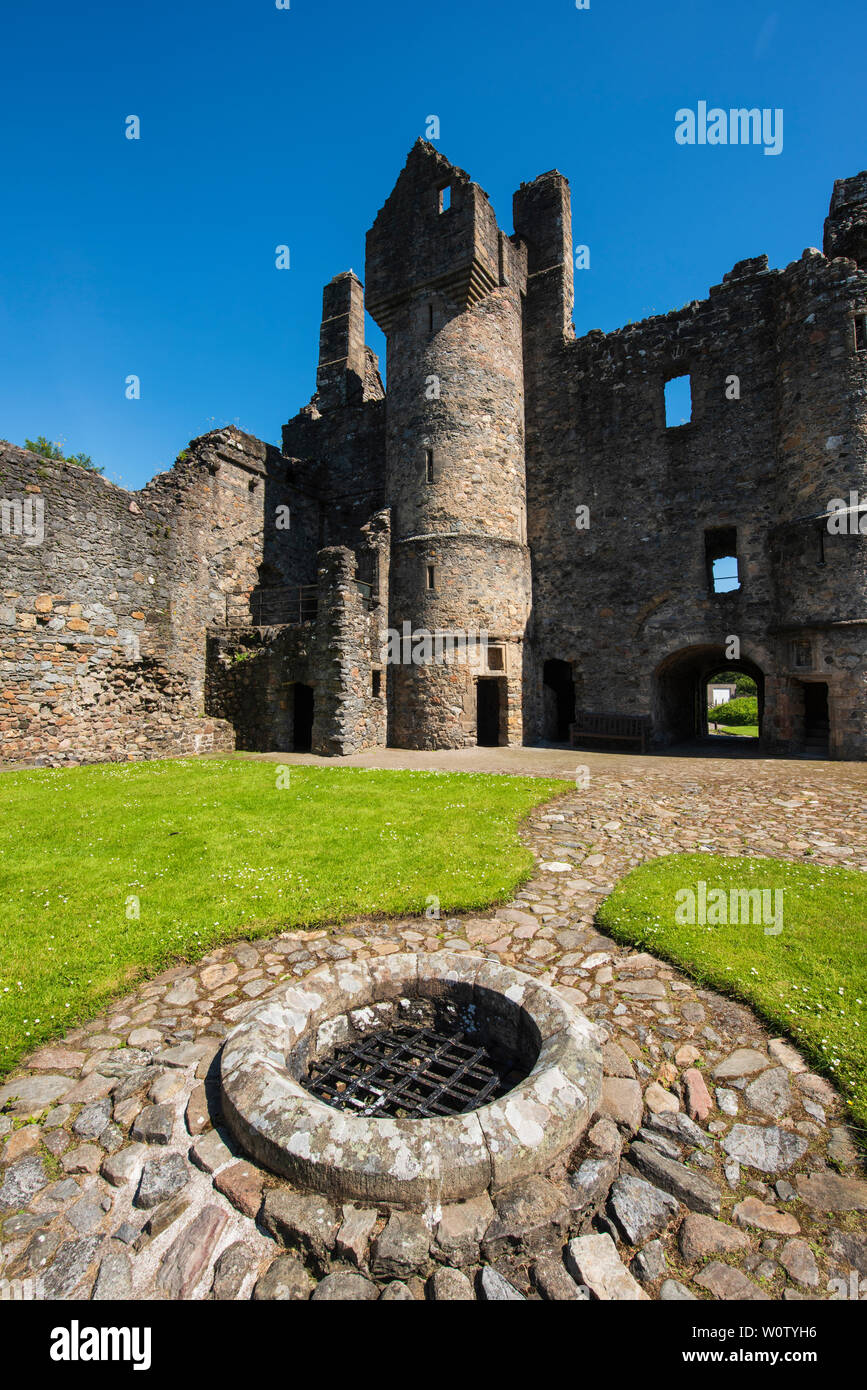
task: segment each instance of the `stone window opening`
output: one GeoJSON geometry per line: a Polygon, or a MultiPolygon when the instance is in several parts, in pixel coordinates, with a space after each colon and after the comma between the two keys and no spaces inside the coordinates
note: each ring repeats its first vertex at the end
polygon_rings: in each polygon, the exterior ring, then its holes
{"type": "Polygon", "coordinates": [[[812,669],[813,664],[811,643],[807,640],[799,639],[792,642],[791,652],[792,666],[798,669],[812,669]]]}
{"type": "Polygon", "coordinates": [[[372,696],[376,698],[381,695],[381,671],[377,669],[373,669],[371,677],[371,688],[372,696]]]}
{"type": "Polygon", "coordinates": [[[452,191],[450,183],[438,189],[438,212],[442,214],[448,211],[451,206],[451,195],[452,191]]]}
{"type": "Polygon", "coordinates": [[[741,585],[737,547],[737,529],[733,527],[724,527],[705,530],[705,555],[708,587],[711,593],[720,594],[739,590],[741,585]]]}
{"type": "Polygon", "coordinates": [[[426,570],[426,586],[429,591],[435,589],[435,567],[432,565],[427,565],[426,570]]]}
{"type": "Polygon", "coordinates": [[[428,305],[428,325],[429,333],[433,334],[435,330],[434,313],[434,306],[431,301],[428,305]]]}
{"type": "Polygon", "coordinates": [[[854,318],[854,327],[855,349],[858,352],[867,352],[867,313],[857,314],[854,318]]]}
{"type": "Polygon", "coordinates": [[[432,449],[425,449],[425,479],[428,484],[434,483],[434,457],[432,449]]]}
{"type": "Polygon", "coordinates": [[[664,386],[665,410],[666,429],[677,428],[692,421],[692,399],[691,378],[690,374],[679,374],[666,379],[664,386]]]}
{"type": "Polygon", "coordinates": [[[820,525],[817,529],[817,552],[816,563],[820,566],[824,566],[826,562],[825,549],[825,527],[820,525]]]}
{"type": "Polygon", "coordinates": [[[504,655],[504,648],[501,646],[488,646],[487,651],[487,663],[489,671],[503,671],[505,668],[504,655]]]}

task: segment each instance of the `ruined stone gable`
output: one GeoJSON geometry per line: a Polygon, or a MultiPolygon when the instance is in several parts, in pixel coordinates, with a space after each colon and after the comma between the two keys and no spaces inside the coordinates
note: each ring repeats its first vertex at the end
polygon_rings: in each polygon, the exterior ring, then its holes
{"type": "Polygon", "coordinates": [[[585,331],[574,279],[569,183],[553,170],[518,188],[512,235],[502,231],[486,193],[426,141],[418,141],[367,237],[367,306],[387,337],[387,387],[364,337],[364,288],[351,271],[325,286],[315,395],[283,428],[281,451],[229,426],[192,441],[171,470],[132,494],[70,464],[48,462],[10,444],[0,447],[0,500],[4,504],[0,601],[0,727],[3,761],[63,762],[242,747],[345,753],[385,744],[424,748],[566,740],[588,711],[599,728],[641,726],[658,749],[705,732],[704,685],[715,669],[736,667],[757,679],[764,751],[867,757],[867,439],[867,173],[835,183],[823,248],[777,271],[761,256],[738,263],[701,301],[607,334],[585,331]],[[464,634],[463,659],[411,660],[411,634],[464,634]],[[686,422],[666,420],[666,383],[687,375],[692,406],[686,422]],[[27,499],[44,507],[44,537],[37,543],[21,526],[27,499]],[[736,570],[736,588],[719,589],[714,568],[723,560],[736,570]]]}

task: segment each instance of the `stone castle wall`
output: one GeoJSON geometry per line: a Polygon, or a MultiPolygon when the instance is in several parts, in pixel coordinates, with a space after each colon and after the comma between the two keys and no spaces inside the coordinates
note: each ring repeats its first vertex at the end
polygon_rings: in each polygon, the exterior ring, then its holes
{"type": "MultiPolygon", "coordinates": [[[[375,354],[364,345],[364,296],[359,280],[350,272],[336,277],[324,288],[317,389],[311,402],[283,427],[283,453],[288,456],[307,461],[293,472],[296,484],[306,487],[318,504],[316,550],[335,545],[359,547],[362,531],[371,516],[385,506],[385,396],[375,354]]],[[[311,565],[311,581],[315,581],[315,555],[311,565]]]]}
{"type": "Polygon", "coordinates": [[[228,722],[233,728],[238,750],[267,751],[294,748],[296,740],[295,719],[295,684],[312,685],[314,678],[314,630],[311,624],[263,627],[212,628],[207,635],[207,684],[206,709],[209,715],[228,722]]]}
{"type": "Polygon", "coordinates": [[[335,755],[377,746],[464,747],[483,736],[509,744],[564,737],[564,709],[647,715],[658,748],[701,732],[704,679],[724,665],[755,675],[768,745],[797,753],[819,718],[815,696],[826,687],[832,757],[867,758],[867,537],[857,524],[836,535],[826,515],[834,499],[867,493],[867,173],[835,183],[823,248],[776,272],[763,256],[741,262],[701,301],[610,333],[573,331],[574,276],[569,185],[556,170],[520,186],[514,201],[514,236],[501,231],[485,191],[421,140],[367,236],[367,307],[388,338],[388,399],[364,332],[364,290],[351,271],[325,286],[315,395],[283,428],[282,451],[230,427],[193,440],[172,469],[133,494],[80,469],[0,445],[0,499],[45,505],[45,538],[36,546],[4,523],[0,601],[0,759],[62,762],[233,747],[291,749],[312,710],[312,751],[335,755]],[[388,633],[485,633],[489,654],[419,665],[385,660],[388,633]],[[666,425],[664,384],[683,373],[691,377],[692,413],[687,424],[666,425]],[[711,560],[735,552],[741,587],[715,593],[711,560]]]}
{"type": "Polygon", "coordinates": [[[831,209],[846,213],[843,234],[838,236],[833,217],[826,226],[826,249],[834,260],[810,250],[781,276],[775,328],[778,352],[776,384],[776,424],[781,523],[769,536],[769,557],[775,582],[774,663],[778,683],[777,724],[783,742],[797,742],[804,720],[805,686],[820,679],[828,686],[832,756],[847,758],[867,757],[867,536],[860,531],[858,515],[848,519],[851,528],[839,533],[827,520],[829,505],[854,493],[867,503],[867,351],[857,350],[854,315],[867,313],[867,260],[860,267],[844,253],[854,250],[851,207],[839,203],[837,184],[831,209]]]}
{"type": "Polygon", "coordinates": [[[195,665],[183,636],[174,634],[172,576],[176,573],[175,538],[160,505],[164,495],[155,487],[154,506],[78,467],[47,461],[8,444],[0,447],[0,496],[6,499],[37,499],[44,507],[44,540],[31,546],[14,533],[2,535],[2,594],[0,598],[0,756],[4,762],[65,762],[153,756],[234,746],[230,727],[204,718],[195,680],[195,665]]]}
{"type": "MultiPolygon", "coordinates": [[[[209,629],[207,644],[207,712],[233,725],[239,749],[255,751],[309,751],[323,755],[346,754],[386,745],[386,683],[382,657],[386,619],[385,605],[357,584],[358,558],[346,547],[329,547],[318,554],[316,619],[301,623],[209,629]],[[313,713],[312,728],[301,727],[299,685],[309,690],[313,713]]],[[[388,517],[379,517],[368,529],[367,542],[372,549],[388,550],[388,517]]]]}
{"type": "Polygon", "coordinates": [[[867,755],[867,711],[864,704],[865,539],[829,537],[820,558],[815,533],[786,527],[794,517],[826,510],[831,498],[865,486],[867,354],[855,351],[852,311],[867,304],[867,275],[854,264],[811,251],[784,272],[768,271],[766,257],[740,263],[704,301],[606,335],[594,331],[577,340],[552,330],[562,289],[545,284],[541,331],[531,275],[526,310],[534,368],[528,375],[527,469],[529,536],[533,557],[534,616],[525,671],[528,742],[545,736],[543,663],[556,658],[572,663],[578,705],[593,710],[651,714],[657,743],[679,740],[695,732],[690,696],[702,673],[732,663],[724,653],[736,636],[745,670],[756,666],[764,677],[764,734],[781,748],[797,746],[804,679],[828,681],[832,720],[832,755],[854,757],[867,755]],[[715,594],[709,584],[706,532],[735,528],[741,589],[715,594]],[[683,373],[692,379],[692,420],[676,428],[665,427],[665,380],[683,373]],[[815,652],[811,668],[792,671],[790,630],[807,625],[815,652]],[[576,508],[590,507],[589,528],[578,530],[576,508]]]}
{"type": "Polygon", "coordinates": [[[80,467],[39,457],[12,445],[0,445],[0,495],[9,501],[2,538],[3,587],[0,591],[0,760],[7,762],[82,762],[235,748],[292,747],[295,738],[294,689],[299,682],[316,690],[314,741],[321,752],[349,751],[385,742],[386,681],[380,673],[381,694],[372,696],[373,671],[380,668],[386,608],[358,590],[356,575],[387,595],[389,562],[388,519],[376,519],[384,481],[384,395],[374,356],[361,339],[361,384],[341,393],[338,373],[321,372],[321,395],[286,428],[291,457],[230,426],[192,441],[169,472],[159,475],[138,492],[129,492],[80,467]],[[44,507],[44,538],[31,546],[15,514],[30,497],[44,507]],[[352,542],[339,583],[323,573],[321,556],[331,538],[352,542]],[[318,584],[322,600],[315,625],[297,623],[300,585],[309,604],[318,584]]]}
{"type": "Polygon", "coordinates": [[[552,341],[533,408],[535,429],[527,454],[529,534],[534,563],[534,716],[539,721],[541,670],[546,659],[570,661],[578,677],[577,703],[591,710],[652,713],[652,674],[663,660],[688,647],[724,648],[728,635],[738,634],[744,656],[767,665],[766,628],[773,601],[772,577],[764,555],[767,528],[778,520],[773,419],[765,405],[774,378],[775,346],[769,322],[773,303],[772,276],[759,267],[725,283],[707,302],[609,334],[591,333],[576,341],[552,341]],[[716,527],[735,527],[743,588],[732,594],[709,593],[704,532],[716,527]],[[670,430],[665,425],[664,386],[668,376],[692,373],[693,422],[670,430]],[[741,378],[742,400],[726,400],[726,379],[734,372],[741,378]]]}
{"type": "Polygon", "coordinates": [[[266,475],[266,446],[233,430],[193,441],[173,469],[132,494],[91,472],[63,462],[46,460],[9,444],[0,447],[0,497],[37,499],[44,505],[44,539],[31,547],[23,536],[4,534],[0,644],[2,676],[2,760],[85,761],[233,748],[232,728],[204,716],[205,626],[226,620],[227,604],[249,604],[262,558],[266,491],[275,500],[284,490],[266,475]]]}

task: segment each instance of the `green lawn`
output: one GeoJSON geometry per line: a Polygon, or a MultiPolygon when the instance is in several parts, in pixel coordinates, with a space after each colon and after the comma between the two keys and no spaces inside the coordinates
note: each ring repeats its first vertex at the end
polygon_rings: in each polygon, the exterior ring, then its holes
{"type": "Polygon", "coordinates": [[[711,729],[710,732],[728,735],[733,735],[758,738],[759,733],[759,729],[758,725],[748,725],[734,726],[718,725],[711,729]]]}
{"type": "Polygon", "coordinates": [[[98,1012],[105,1001],[176,960],[195,960],[221,941],[270,934],[281,929],[343,921],[358,914],[423,913],[431,896],[439,897],[442,912],[506,900],[532,870],[533,857],[517,838],[517,825],[533,806],[569,789],[561,780],[469,774],[292,767],[287,787],[279,765],[265,761],[227,760],[153,762],[5,773],[0,782],[0,1075],[25,1051],[98,1012]]]}
{"type": "Polygon", "coordinates": [[[855,871],[767,859],[730,858],[707,854],[679,854],[652,860],[627,875],[598,909],[599,924],[620,941],[642,946],[682,967],[690,976],[753,1005],[769,1024],[792,1037],[817,1069],[833,1078],[847,1100],[850,1119],[867,1139],[867,874],[855,871]],[[696,889],[702,879],[708,889],[782,889],[783,922],[780,934],[766,935],[763,925],[692,925],[676,921],[675,914],[685,903],[674,896],[680,889],[696,889]]]}

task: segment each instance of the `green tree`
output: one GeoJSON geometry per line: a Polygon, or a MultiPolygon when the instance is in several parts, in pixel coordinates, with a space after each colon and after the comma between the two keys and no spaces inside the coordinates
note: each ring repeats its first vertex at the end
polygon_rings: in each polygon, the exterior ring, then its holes
{"type": "Polygon", "coordinates": [[[46,459],[53,460],[63,460],[64,456],[59,443],[53,443],[41,434],[36,440],[25,439],[25,448],[30,451],[46,459]]]}
{"type": "Polygon", "coordinates": [[[736,688],[736,696],[742,696],[757,695],[757,686],[754,678],[743,672],[732,670],[723,670],[712,675],[708,680],[708,684],[734,684],[736,688]]]}
{"type": "Polygon", "coordinates": [[[758,703],[756,697],[746,696],[729,701],[719,705],[708,711],[708,718],[710,722],[727,726],[758,725],[758,703]]]}
{"type": "Polygon", "coordinates": [[[87,469],[99,475],[103,475],[104,467],[95,464],[90,456],[82,452],[72,455],[64,454],[62,447],[62,439],[56,442],[49,441],[44,435],[40,435],[36,440],[25,439],[25,448],[48,460],[65,461],[87,469]]]}

